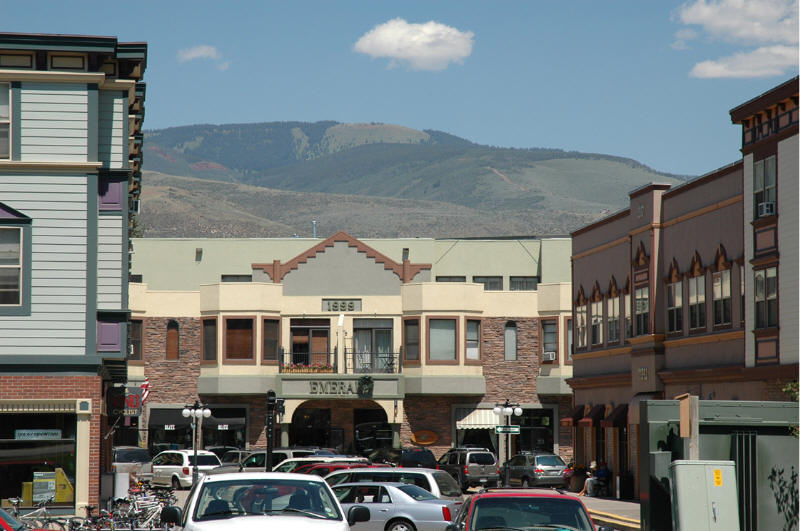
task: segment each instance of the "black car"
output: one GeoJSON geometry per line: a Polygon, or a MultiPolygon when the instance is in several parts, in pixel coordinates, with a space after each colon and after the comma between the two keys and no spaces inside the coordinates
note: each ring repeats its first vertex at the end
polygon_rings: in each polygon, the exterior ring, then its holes
{"type": "Polygon", "coordinates": [[[436,460],[434,455],[429,449],[423,448],[409,448],[405,449],[381,448],[369,454],[370,461],[377,464],[386,464],[391,466],[413,468],[437,468],[436,460]]]}

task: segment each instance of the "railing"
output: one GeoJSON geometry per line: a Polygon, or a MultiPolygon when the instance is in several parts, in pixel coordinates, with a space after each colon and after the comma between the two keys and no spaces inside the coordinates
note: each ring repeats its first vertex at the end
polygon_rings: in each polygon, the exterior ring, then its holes
{"type": "Polygon", "coordinates": [[[758,141],[782,130],[798,122],[798,108],[794,108],[754,126],[750,128],[744,128],[742,132],[742,145],[745,146],[758,141]]]}
{"type": "Polygon", "coordinates": [[[337,373],[337,355],[334,348],[334,352],[285,352],[281,349],[279,368],[279,372],[284,373],[337,373]]]}
{"type": "Polygon", "coordinates": [[[354,374],[371,373],[396,374],[401,372],[400,353],[396,352],[361,352],[345,349],[345,372],[354,374]]]}

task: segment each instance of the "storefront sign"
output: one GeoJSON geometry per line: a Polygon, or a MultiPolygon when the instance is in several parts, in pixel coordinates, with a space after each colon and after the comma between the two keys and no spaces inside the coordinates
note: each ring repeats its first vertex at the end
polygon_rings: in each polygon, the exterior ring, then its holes
{"type": "Polygon", "coordinates": [[[310,394],[315,395],[353,395],[358,396],[358,389],[356,381],[347,381],[329,380],[315,381],[313,380],[308,382],[310,387],[310,394]]]}
{"type": "Polygon", "coordinates": [[[362,307],[362,303],[361,299],[322,299],[322,311],[332,311],[336,312],[351,311],[361,311],[362,307]]]}
{"type": "Polygon", "coordinates": [[[229,425],[227,424],[218,424],[217,427],[217,429],[222,431],[226,431],[229,429],[229,425]]]}
{"type": "Polygon", "coordinates": [[[55,497],[56,491],[56,472],[33,472],[33,488],[32,499],[34,503],[45,501],[55,497]]]}
{"type": "Polygon", "coordinates": [[[165,424],[164,426],[164,430],[167,431],[174,431],[175,429],[175,425],[173,424],[165,424]]]}
{"type": "Polygon", "coordinates": [[[19,429],[14,431],[14,440],[60,440],[62,437],[62,433],[60,429],[19,429]]]}
{"type": "Polygon", "coordinates": [[[115,387],[110,389],[107,397],[108,405],[108,414],[111,416],[118,416],[137,417],[141,416],[143,403],[142,396],[144,391],[141,387],[135,386],[130,387],[115,387]]]}
{"type": "Polygon", "coordinates": [[[437,442],[439,438],[438,434],[436,432],[429,430],[419,430],[412,433],[411,438],[412,442],[416,444],[423,445],[431,445],[437,442]]]}

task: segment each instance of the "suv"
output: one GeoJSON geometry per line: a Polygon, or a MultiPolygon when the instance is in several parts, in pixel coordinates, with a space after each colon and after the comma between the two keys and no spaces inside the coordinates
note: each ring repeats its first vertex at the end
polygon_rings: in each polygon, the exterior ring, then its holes
{"type": "Polygon", "coordinates": [[[135,446],[117,446],[113,448],[113,456],[112,471],[133,474],[141,481],[149,481],[152,475],[152,457],[147,449],[135,446]]]}
{"type": "Polygon", "coordinates": [[[510,484],[525,487],[546,485],[551,486],[562,486],[566,484],[563,475],[566,464],[560,456],[547,452],[535,452],[518,454],[512,457],[505,465],[508,474],[510,484]]]}
{"type": "MultiPolygon", "coordinates": [[[[194,450],[167,450],[154,457],[152,464],[153,474],[150,484],[170,486],[177,490],[183,487],[189,488],[192,484],[192,475],[194,463],[194,450]]],[[[198,471],[204,474],[208,471],[220,465],[220,460],[214,453],[203,450],[197,450],[197,459],[198,471]]]]}
{"type": "Polygon", "coordinates": [[[416,485],[426,490],[441,499],[461,501],[461,491],[458,485],[448,473],[440,470],[425,468],[411,468],[371,467],[369,468],[358,468],[335,471],[325,477],[325,481],[332,486],[344,483],[360,482],[364,481],[375,482],[398,482],[416,485]]]}
{"type": "Polygon", "coordinates": [[[492,452],[485,448],[467,447],[457,447],[449,450],[441,456],[438,462],[438,468],[451,474],[465,493],[470,486],[500,486],[500,475],[497,460],[492,452]]]}

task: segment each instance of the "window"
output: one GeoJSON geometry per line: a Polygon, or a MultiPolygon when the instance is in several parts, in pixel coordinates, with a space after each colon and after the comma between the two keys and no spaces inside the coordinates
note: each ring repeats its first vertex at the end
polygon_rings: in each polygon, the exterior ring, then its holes
{"type": "Polygon", "coordinates": [[[712,300],[714,316],[714,325],[722,325],[731,323],[731,285],[730,270],[723,270],[713,273],[712,280],[712,300]]]}
{"type": "Polygon", "coordinates": [[[166,352],[166,360],[175,360],[179,359],[179,326],[178,322],[174,320],[170,320],[167,325],[166,352]]]}
{"type": "Polygon", "coordinates": [[[456,345],[456,319],[430,319],[429,324],[429,359],[432,361],[453,361],[457,360],[456,345]]]}
{"type": "Polygon", "coordinates": [[[0,227],[0,306],[20,306],[22,302],[22,240],[23,230],[19,227],[0,227]]]}
{"type": "Polygon", "coordinates": [[[225,358],[231,360],[249,360],[253,358],[253,319],[249,318],[225,318],[225,358]]]}
{"type": "Polygon", "coordinates": [[[404,321],[404,331],[403,335],[404,347],[404,357],[406,361],[419,361],[419,319],[408,319],[404,321]]]}
{"type": "Polygon", "coordinates": [[[122,322],[98,318],[97,325],[97,352],[122,352],[122,322]]]}
{"type": "Polygon", "coordinates": [[[682,281],[667,284],[666,294],[667,304],[667,333],[673,333],[680,332],[683,330],[682,315],[682,281]]]}
{"type": "Polygon", "coordinates": [[[511,276],[510,279],[510,291],[529,291],[536,290],[539,281],[538,277],[532,276],[511,276]]]}
{"type": "Polygon", "coordinates": [[[502,277],[498,276],[473,276],[472,281],[475,283],[479,283],[484,285],[484,290],[502,290],[503,286],[502,277]]]}
{"type": "Polygon", "coordinates": [[[211,319],[202,319],[202,361],[217,361],[217,318],[211,319]]]}
{"type": "Polygon", "coordinates": [[[620,337],[619,324],[619,297],[617,296],[607,298],[608,338],[609,343],[614,343],[619,342],[620,337]]]}
{"type": "Polygon", "coordinates": [[[567,319],[566,324],[567,333],[566,331],[567,339],[567,361],[571,363],[574,348],[573,347],[573,319],[567,319]]]}
{"type": "Polygon", "coordinates": [[[466,277],[464,276],[436,276],[436,282],[466,282],[466,277]]]}
{"type": "Polygon", "coordinates": [[[123,201],[127,196],[127,180],[123,181],[118,178],[113,178],[108,176],[104,176],[99,180],[98,191],[98,209],[101,211],[122,211],[123,201]]]}
{"type": "Polygon", "coordinates": [[[129,324],[129,343],[130,345],[128,353],[128,360],[133,360],[135,361],[142,360],[142,320],[132,320],[129,324]]]}
{"type": "Polygon", "coordinates": [[[754,218],[775,214],[776,188],[776,158],[773,154],[773,156],[754,162],[754,184],[753,188],[754,196],[754,218]],[[769,204],[773,206],[762,206],[769,204]]]}
{"type": "Polygon", "coordinates": [[[587,346],[586,335],[587,331],[586,327],[587,323],[587,319],[588,305],[581,305],[576,307],[577,344],[577,348],[584,348],[587,346]]]}
{"type": "Polygon", "coordinates": [[[555,360],[551,361],[558,361],[558,342],[557,323],[553,321],[543,321],[542,324],[543,346],[543,352],[551,352],[555,353],[555,360]]]}
{"type": "Polygon", "coordinates": [[[624,295],[625,326],[625,335],[626,339],[633,337],[633,325],[632,315],[633,315],[631,303],[631,295],[628,293],[624,295]]]}
{"type": "Polygon", "coordinates": [[[221,282],[225,283],[230,282],[236,282],[243,283],[241,282],[247,283],[252,282],[252,275],[236,274],[221,274],[221,282]]]}
{"type": "Polygon", "coordinates": [[[504,360],[517,360],[517,340],[518,332],[516,323],[512,322],[508,322],[505,326],[504,337],[504,360]]]}
{"type": "Polygon", "coordinates": [[[0,83],[0,159],[6,159],[10,158],[10,83],[0,83]]]}
{"type": "Polygon", "coordinates": [[[688,282],[689,286],[689,305],[690,329],[696,329],[705,328],[706,324],[705,305],[705,275],[689,278],[688,282]]]}
{"type": "Polygon", "coordinates": [[[778,325],[777,276],[777,267],[771,267],[754,272],[755,280],[754,292],[755,304],[755,328],[761,328],[774,327],[778,325]]]}
{"type": "Polygon", "coordinates": [[[645,335],[649,334],[649,287],[643,287],[635,289],[634,296],[635,307],[634,311],[636,324],[636,335],[645,335]]]}
{"type": "Polygon", "coordinates": [[[603,305],[601,300],[596,302],[592,302],[591,307],[591,337],[593,345],[598,345],[603,343],[603,311],[602,309],[603,305]]]}
{"type": "Polygon", "coordinates": [[[480,331],[480,321],[476,320],[467,320],[466,337],[466,360],[480,360],[480,340],[481,336],[480,331]]]}
{"type": "Polygon", "coordinates": [[[279,357],[279,329],[280,321],[276,319],[264,319],[262,325],[262,331],[263,351],[262,355],[263,361],[270,362],[277,362],[279,357]]]}

